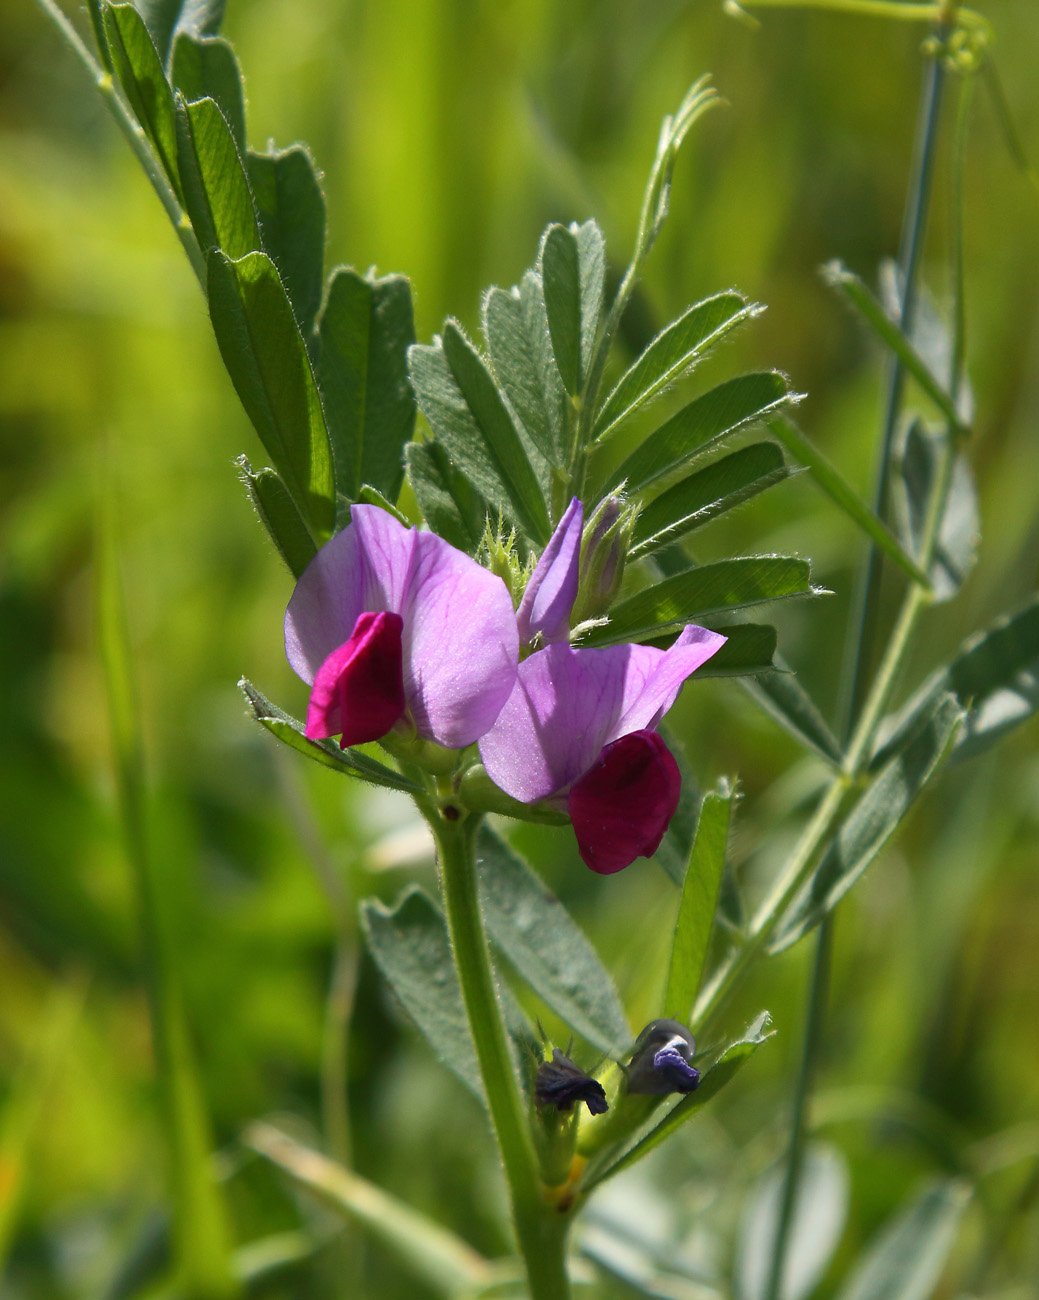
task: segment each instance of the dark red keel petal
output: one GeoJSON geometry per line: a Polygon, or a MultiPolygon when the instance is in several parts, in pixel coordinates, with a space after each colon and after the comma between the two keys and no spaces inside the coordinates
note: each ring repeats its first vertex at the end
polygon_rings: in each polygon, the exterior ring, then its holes
{"type": "Polygon", "coordinates": [[[359,616],[349,639],[330,654],[317,672],[310,696],[305,733],[310,739],[340,735],[342,748],[379,739],[386,734],[405,712],[402,666],[402,619],[398,614],[365,612],[359,616]]]}
{"type": "Polygon", "coordinates": [[[605,746],[593,766],[572,787],[567,804],[583,862],[598,874],[612,874],[628,866],[636,857],[653,855],[677,807],[680,795],[681,779],[677,763],[657,732],[643,729],[629,734],[605,746]]]}

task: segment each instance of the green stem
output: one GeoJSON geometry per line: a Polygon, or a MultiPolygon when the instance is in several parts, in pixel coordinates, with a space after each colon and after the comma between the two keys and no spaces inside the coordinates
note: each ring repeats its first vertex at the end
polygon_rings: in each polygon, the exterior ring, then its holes
{"type": "MultiPolygon", "coordinates": [[[[857,781],[870,754],[873,738],[911,641],[919,615],[930,601],[930,594],[914,584],[908,590],[883,657],[858,716],[847,750],[843,772],[834,777],[782,872],[751,921],[744,943],[726,956],[703,989],[694,1009],[694,1027],[701,1027],[720,1010],[751,964],[764,950],[780,918],[814,868],[820,852],[836,826],[847,791],[857,781]]],[[[903,252],[906,290],[911,290],[916,275],[932,176],[941,87],[941,69],[934,64],[925,81],[914,185],[916,196],[908,206],[903,252]]],[[[948,438],[930,500],[918,560],[925,573],[930,567],[951,479],[952,457],[948,438]]],[[[889,449],[886,457],[882,455],[880,469],[886,482],[890,465],[890,446],[904,382],[893,371],[884,423],[884,440],[889,449]]],[[[854,644],[860,649],[855,662],[853,685],[863,680],[870,656],[861,653],[862,641],[873,625],[864,621],[862,633],[854,644]]],[[[868,573],[863,593],[862,610],[871,602],[879,574],[877,569],[871,583],[868,573]]],[[[903,322],[906,302],[903,298],[903,322]]]]}
{"type": "Polygon", "coordinates": [[[148,825],[144,746],[123,589],[119,569],[111,502],[101,502],[95,563],[99,648],[105,677],[113,761],[126,853],[133,874],[164,1137],[168,1146],[174,1251],[179,1283],[195,1300],[224,1300],[238,1291],[232,1272],[224,1201],[212,1175],[209,1119],[190,1041],[174,942],[169,927],[148,825]]]}
{"type": "Polygon", "coordinates": [[[712,106],[720,102],[718,94],[708,84],[707,78],[701,78],[690,90],[674,118],[666,121],[644,196],[631,260],[615,295],[598,340],[587,380],[581,395],[568,457],[568,465],[573,493],[583,496],[586,452],[591,436],[598,396],[611,346],[625,309],[657,237],[666,209],[665,193],[678,149],[693,123],[712,106]]]}
{"type": "Polygon", "coordinates": [[[832,943],[832,928],[825,920],[819,930],[811,980],[801,1062],[793,1100],[791,1132],[779,1214],[772,1251],[765,1300],[777,1300],[781,1293],[781,1286],[789,1239],[794,1219],[798,1188],[804,1163],[807,1107],[814,1083],[827,997],[832,943]]]}
{"type": "MultiPolygon", "coordinates": [[[[931,198],[944,77],[941,58],[930,58],[925,74],[915,150],[914,175],[904,221],[899,260],[903,281],[898,323],[905,334],[910,334],[915,313],[917,276],[931,198]]],[[[845,733],[858,714],[875,642],[883,558],[879,548],[871,544],[849,644],[854,648],[846,693],[845,733]]],[[[905,388],[905,368],[897,355],[891,363],[876,485],[874,512],[885,523],[889,514],[892,455],[905,388]]]]}
{"type": "Polygon", "coordinates": [[[569,1300],[570,1290],[566,1264],[567,1217],[545,1203],[529,1126],[527,1110],[512,1063],[479,903],[474,842],[480,819],[451,804],[438,811],[430,807],[424,809],[437,843],[443,899],[459,983],[508,1188],[517,1239],[527,1271],[531,1300],[569,1300]]]}
{"type": "Polygon", "coordinates": [[[102,67],[92,55],[67,17],[54,0],[36,0],[41,8],[94,81],[101,96],[142,167],[170,220],[202,289],[206,290],[206,272],[205,261],[191,225],[143,132],[118,93],[110,73],[102,67]]]}
{"type": "MultiPolygon", "coordinates": [[[[848,747],[846,769],[854,777],[868,749],[926,595],[926,588],[912,584],[857,727],[855,723],[875,642],[883,555],[877,544],[871,541],[850,646],[843,738],[848,747]]],[[[820,924],[808,996],[803,1056],[794,1095],[792,1121],[778,1222],[771,1255],[766,1300],[779,1298],[804,1158],[806,1113],[814,1082],[832,954],[832,915],[827,915],[820,924]]],[[[932,57],[926,70],[916,139],[914,171],[903,227],[899,263],[904,273],[898,323],[906,334],[911,330],[916,300],[916,284],[931,197],[944,74],[940,59],[932,57]]],[[[897,356],[892,361],[881,440],[874,510],[883,525],[888,520],[893,449],[905,390],[905,369],[897,356]]],[[[929,508],[945,502],[948,483],[935,483],[929,508]]],[[[924,534],[931,536],[929,517],[924,534]]]]}
{"type": "MultiPolygon", "coordinates": [[[[862,16],[882,18],[910,22],[933,23],[945,20],[950,8],[948,0],[940,0],[936,3],[917,0],[734,0],[739,9],[774,8],[811,8],[862,16]]],[[[990,37],[992,33],[991,25],[985,17],[974,10],[957,7],[956,20],[959,25],[990,37]]]]}

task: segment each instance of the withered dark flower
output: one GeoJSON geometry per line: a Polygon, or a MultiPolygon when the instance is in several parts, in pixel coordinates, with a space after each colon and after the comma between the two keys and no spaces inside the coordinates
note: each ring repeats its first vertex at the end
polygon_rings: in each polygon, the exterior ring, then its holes
{"type": "Polygon", "coordinates": [[[558,1048],[554,1048],[551,1061],[542,1061],[538,1066],[535,1082],[535,1098],[538,1106],[554,1105],[559,1112],[568,1113],[576,1103],[584,1102],[592,1115],[604,1114],[609,1108],[602,1085],[581,1071],[577,1065],[558,1048]]]}
{"type": "Polygon", "coordinates": [[[658,1019],[646,1026],[636,1042],[627,1071],[627,1090],[629,1094],[660,1096],[675,1092],[688,1093],[694,1090],[700,1082],[700,1072],[690,1063],[696,1049],[695,1039],[687,1027],[672,1019],[658,1019]]]}

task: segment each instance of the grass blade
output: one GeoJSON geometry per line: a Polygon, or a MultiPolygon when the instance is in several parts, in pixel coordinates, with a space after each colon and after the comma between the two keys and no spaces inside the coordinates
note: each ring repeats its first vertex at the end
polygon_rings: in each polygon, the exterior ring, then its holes
{"type": "Polygon", "coordinates": [[[158,1082],[169,1154],[176,1266],[183,1290],[201,1300],[215,1300],[235,1293],[224,1204],[212,1176],[208,1120],[190,1045],[174,950],[162,910],[161,890],[150,848],[143,748],[122,585],[118,571],[114,527],[107,513],[97,527],[96,602],[100,646],[106,682],[111,740],[123,834],[137,895],[158,1082]]]}

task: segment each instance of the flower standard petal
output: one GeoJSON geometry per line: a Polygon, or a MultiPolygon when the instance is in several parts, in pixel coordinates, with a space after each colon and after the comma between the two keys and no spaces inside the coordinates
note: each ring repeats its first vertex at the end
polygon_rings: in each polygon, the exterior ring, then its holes
{"type": "Polygon", "coordinates": [[[310,697],[305,734],[312,739],[340,735],[342,748],[375,740],[385,735],[403,715],[406,703],[403,686],[401,634],[403,622],[399,614],[383,613],[361,613],[350,638],[327,658],[318,670],[310,697]]]}
{"type": "Polygon", "coordinates": [[[573,785],[568,798],[568,809],[574,828],[581,857],[592,870],[600,874],[612,874],[629,865],[638,856],[652,857],[677,807],[681,790],[681,777],[675,760],[657,732],[643,729],[626,735],[605,746],[595,764],[573,785]]]}
{"type": "MultiPolygon", "coordinates": [[[[362,615],[387,613],[401,618],[401,672],[406,705],[419,735],[453,749],[473,742],[490,726],[514,686],[518,653],[518,636],[511,599],[503,581],[435,535],[407,528],[378,507],[355,505],[351,512],[351,524],[324,546],[300,578],[286,611],[285,636],[287,658],[298,675],[311,685],[328,660],[349,642],[362,615]]],[[[336,706],[329,693],[328,678],[336,675],[331,666],[322,675],[322,696],[315,706],[316,715],[324,716],[336,706]]],[[[352,656],[343,650],[343,663],[352,656]]]]}
{"type": "Polygon", "coordinates": [[[321,548],[299,579],[287,607],[285,621],[285,643],[287,659],[300,677],[310,685],[328,656],[351,637],[359,615],[366,612],[403,612],[404,595],[412,566],[417,530],[404,528],[396,519],[376,506],[356,505],[351,508],[351,523],[321,548]]]}
{"type": "Polygon", "coordinates": [[[410,712],[419,735],[452,749],[462,747],[480,738],[495,720],[515,686],[519,644],[512,602],[504,582],[434,534],[418,533],[404,601],[404,684],[410,712]]]}
{"type": "Polygon", "coordinates": [[[580,554],[583,525],[583,505],[575,496],[562,517],[544,550],[525,589],[516,617],[520,641],[526,644],[539,634],[545,644],[568,639],[571,613],[578,591],[580,554]]]}

